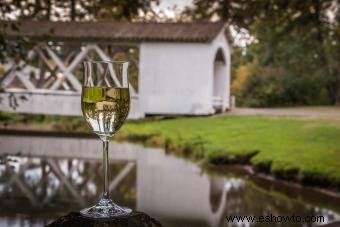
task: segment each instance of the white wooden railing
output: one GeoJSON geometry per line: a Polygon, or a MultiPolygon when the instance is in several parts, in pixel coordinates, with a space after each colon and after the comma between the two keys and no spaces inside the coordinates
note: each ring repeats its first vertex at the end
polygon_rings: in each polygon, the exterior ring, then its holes
{"type": "Polygon", "coordinates": [[[213,108],[217,109],[222,108],[223,104],[223,100],[222,98],[217,96],[213,96],[213,101],[212,99],[213,107],[213,108]]]}
{"type": "MultiPolygon", "coordinates": [[[[122,59],[122,56],[130,62],[130,66],[135,74],[138,74],[138,48],[133,46],[123,47],[113,47],[109,45],[101,45],[93,43],[82,44],[80,45],[72,43],[47,43],[39,43],[35,47],[28,51],[27,60],[16,63],[10,60],[3,65],[0,65],[0,88],[2,92],[0,95],[0,110],[5,111],[31,113],[74,115],[81,115],[79,97],[81,93],[82,61],[95,58],[98,60],[122,59]]],[[[134,109],[130,111],[130,117],[137,118],[139,114],[138,103],[137,81],[133,85],[130,80],[130,91],[134,105],[134,109]]],[[[113,81],[118,85],[120,84],[113,70],[111,73],[113,81]]]]}
{"type": "MultiPolygon", "coordinates": [[[[29,51],[26,63],[22,62],[16,64],[12,61],[6,63],[3,67],[4,72],[1,78],[1,88],[6,91],[11,90],[11,88],[18,88],[18,86],[27,91],[37,91],[42,90],[45,92],[52,92],[57,90],[70,91],[80,94],[82,87],[78,77],[75,75],[75,71],[79,68],[83,60],[88,59],[90,54],[95,54],[102,60],[111,60],[110,56],[101,48],[96,44],[87,44],[78,47],[78,51],[72,50],[62,59],[57,52],[61,53],[62,45],[54,47],[46,44],[39,44],[29,51]],[[16,83],[12,83],[17,79],[16,83]]],[[[113,79],[118,86],[119,82],[114,72],[112,72],[113,79]]],[[[136,95],[136,89],[130,84],[132,95],[136,95]]]]}

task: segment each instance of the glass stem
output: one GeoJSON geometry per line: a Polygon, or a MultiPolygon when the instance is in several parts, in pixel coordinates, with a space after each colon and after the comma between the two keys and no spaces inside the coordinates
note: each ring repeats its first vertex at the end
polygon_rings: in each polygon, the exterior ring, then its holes
{"type": "Polygon", "coordinates": [[[109,175],[108,171],[109,165],[108,151],[109,141],[103,141],[103,164],[104,182],[104,190],[103,197],[105,198],[109,198],[109,175]]]}

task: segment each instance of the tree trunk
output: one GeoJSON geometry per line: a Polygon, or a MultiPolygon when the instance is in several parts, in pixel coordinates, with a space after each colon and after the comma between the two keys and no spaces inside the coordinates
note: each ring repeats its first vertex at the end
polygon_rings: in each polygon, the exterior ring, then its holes
{"type": "Polygon", "coordinates": [[[76,0],[71,0],[71,21],[74,21],[75,20],[76,12],[75,5],[76,7],[76,0]]]}
{"type": "Polygon", "coordinates": [[[51,18],[51,0],[47,0],[46,2],[47,6],[46,12],[47,10],[46,15],[46,20],[48,20],[48,22],[51,18]]]}
{"type": "Polygon", "coordinates": [[[323,24],[321,19],[322,17],[323,9],[322,11],[322,6],[323,2],[319,0],[315,0],[317,1],[314,1],[314,6],[316,10],[316,14],[315,12],[317,23],[316,22],[317,26],[316,25],[317,31],[317,37],[319,44],[320,50],[319,48],[320,61],[322,66],[325,67],[326,84],[326,88],[328,95],[329,99],[331,102],[331,104],[335,105],[337,101],[338,92],[339,88],[337,85],[336,76],[330,66],[325,48],[323,29],[324,30],[323,24]]]}

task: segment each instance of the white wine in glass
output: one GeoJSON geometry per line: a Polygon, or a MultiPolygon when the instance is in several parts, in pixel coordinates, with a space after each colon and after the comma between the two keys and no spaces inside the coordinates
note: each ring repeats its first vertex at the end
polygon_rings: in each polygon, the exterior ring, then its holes
{"type": "Polygon", "coordinates": [[[83,90],[82,101],[81,103],[83,114],[86,120],[89,124],[94,132],[100,137],[104,136],[113,136],[115,132],[119,130],[128,115],[130,103],[129,88],[116,88],[94,87],[85,87],[84,85],[83,90]]]}
{"type": "Polygon", "coordinates": [[[84,117],[95,134],[97,134],[103,143],[103,161],[104,183],[104,191],[102,196],[97,204],[91,207],[81,210],[80,213],[84,216],[95,219],[105,219],[126,216],[131,213],[131,209],[120,207],[111,200],[109,194],[109,176],[108,169],[109,165],[108,152],[108,147],[109,141],[121,127],[126,119],[130,108],[130,99],[128,77],[128,62],[108,61],[84,61],[84,77],[81,100],[81,106],[84,117]]]}

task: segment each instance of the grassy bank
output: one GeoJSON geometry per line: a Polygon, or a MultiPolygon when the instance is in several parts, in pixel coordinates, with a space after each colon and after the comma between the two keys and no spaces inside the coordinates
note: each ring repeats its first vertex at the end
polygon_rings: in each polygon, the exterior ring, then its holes
{"type": "Polygon", "coordinates": [[[118,138],[139,140],[149,144],[163,145],[170,151],[179,151],[183,154],[196,160],[216,164],[239,163],[249,163],[256,166],[257,170],[275,175],[280,178],[297,180],[305,184],[318,185],[329,188],[340,190],[340,119],[315,119],[299,117],[291,118],[285,117],[251,116],[223,116],[219,117],[183,118],[176,119],[134,122],[126,123],[118,138]]]}

